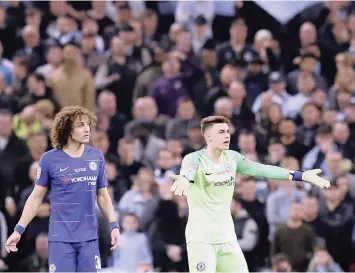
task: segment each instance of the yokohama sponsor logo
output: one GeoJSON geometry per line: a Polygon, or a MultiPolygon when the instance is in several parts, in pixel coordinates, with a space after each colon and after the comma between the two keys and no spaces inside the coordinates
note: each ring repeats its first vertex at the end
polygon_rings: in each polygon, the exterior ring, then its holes
{"type": "Polygon", "coordinates": [[[73,183],[82,182],[96,182],[97,178],[97,176],[83,176],[81,177],[76,177],[71,179],[71,180],[73,183]]]}

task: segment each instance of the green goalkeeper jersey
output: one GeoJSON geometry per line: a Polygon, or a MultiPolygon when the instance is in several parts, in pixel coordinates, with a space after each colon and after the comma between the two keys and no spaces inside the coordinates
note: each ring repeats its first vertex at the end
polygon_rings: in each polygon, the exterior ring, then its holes
{"type": "Polygon", "coordinates": [[[203,149],[186,155],[182,163],[180,174],[191,181],[187,198],[189,213],[188,222],[186,228],[186,239],[187,243],[196,242],[215,244],[228,242],[236,240],[236,235],[230,209],[235,187],[235,179],[236,173],[246,174],[250,176],[282,180],[288,180],[289,170],[274,166],[260,164],[246,159],[240,153],[230,150],[222,151],[219,164],[214,163],[207,153],[207,149],[203,149]]]}

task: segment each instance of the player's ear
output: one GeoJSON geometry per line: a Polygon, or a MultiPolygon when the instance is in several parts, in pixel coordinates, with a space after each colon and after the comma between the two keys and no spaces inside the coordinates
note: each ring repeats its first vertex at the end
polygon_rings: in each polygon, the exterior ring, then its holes
{"type": "Polygon", "coordinates": [[[211,138],[210,134],[206,133],[204,134],[206,142],[211,142],[211,138]]]}

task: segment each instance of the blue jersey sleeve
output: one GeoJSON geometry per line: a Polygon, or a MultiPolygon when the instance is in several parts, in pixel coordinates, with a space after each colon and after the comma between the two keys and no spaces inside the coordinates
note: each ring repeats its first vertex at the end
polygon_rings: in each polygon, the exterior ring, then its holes
{"type": "Polygon", "coordinates": [[[48,158],[45,153],[41,158],[38,165],[37,169],[36,184],[45,187],[49,187],[49,165],[48,158]]]}
{"type": "Polygon", "coordinates": [[[98,175],[97,184],[97,189],[103,188],[108,186],[107,177],[106,179],[105,164],[105,159],[102,153],[101,155],[101,162],[99,171],[98,175]]]}

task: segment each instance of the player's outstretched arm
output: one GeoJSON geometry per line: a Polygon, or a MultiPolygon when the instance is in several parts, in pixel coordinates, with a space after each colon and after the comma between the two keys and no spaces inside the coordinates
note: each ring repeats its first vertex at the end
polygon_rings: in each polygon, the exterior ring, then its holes
{"type": "Polygon", "coordinates": [[[17,248],[16,246],[20,239],[23,232],[28,225],[37,214],[39,207],[42,203],[44,197],[48,188],[37,185],[36,184],[31,194],[28,198],[26,202],[20,219],[18,223],[15,228],[15,230],[11,236],[10,236],[5,244],[5,247],[8,253],[13,252],[17,252],[17,248]]]}
{"type": "Polygon", "coordinates": [[[185,196],[187,195],[191,180],[193,182],[196,172],[198,166],[192,155],[193,154],[187,154],[182,161],[181,167],[179,175],[170,175],[170,178],[174,180],[174,184],[172,185],[171,190],[175,195],[180,196],[185,196]]]}
{"type": "Polygon", "coordinates": [[[114,250],[119,247],[120,235],[118,222],[117,222],[113,207],[111,198],[108,192],[107,187],[102,187],[104,188],[99,188],[97,191],[97,203],[101,211],[109,222],[112,231],[111,232],[111,243],[112,245],[111,250],[114,250]]]}
{"type": "Polygon", "coordinates": [[[267,179],[284,180],[302,181],[310,183],[321,188],[329,188],[331,183],[318,175],[318,174],[322,173],[320,169],[316,169],[305,171],[300,171],[290,170],[276,166],[262,164],[252,161],[248,159],[245,159],[238,163],[237,172],[243,174],[250,176],[263,178],[267,179]]]}

